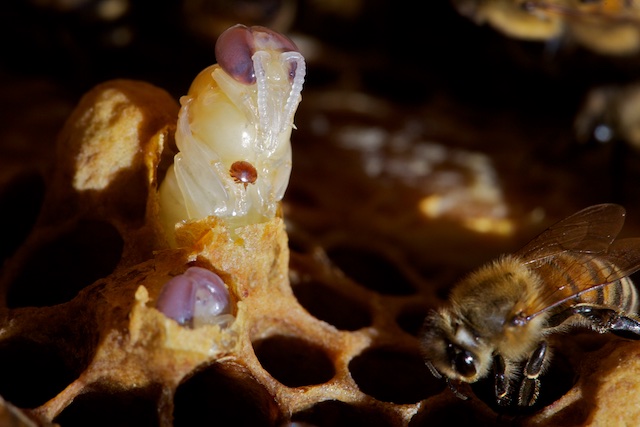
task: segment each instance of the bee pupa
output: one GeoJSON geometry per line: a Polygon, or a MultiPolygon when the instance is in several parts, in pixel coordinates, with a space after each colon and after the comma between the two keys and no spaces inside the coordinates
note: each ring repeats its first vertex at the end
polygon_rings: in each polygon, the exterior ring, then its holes
{"type": "Polygon", "coordinates": [[[230,303],[229,292],[221,278],[216,274],[204,268],[198,267],[190,267],[185,272],[170,279],[163,287],[156,303],[156,308],[168,317],[173,319],[183,326],[196,327],[207,324],[226,326],[233,320],[230,303]]]}
{"type": "Polygon", "coordinates": [[[161,219],[171,241],[177,223],[213,216],[224,218],[238,226],[265,221],[275,216],[278,204],[284,195],[291,171],[291,150],[290,139],[295,111],[299,103],[306,69],[304,59],[293,42],[282,35],[263,27],[247,27],[237,24],[220,35],[216,44],[216,56],[218,63],[203,70],[194,80],[187,95],[182,97],[175,142],[180,151],[175,157],[160,188],[161,219]]]}

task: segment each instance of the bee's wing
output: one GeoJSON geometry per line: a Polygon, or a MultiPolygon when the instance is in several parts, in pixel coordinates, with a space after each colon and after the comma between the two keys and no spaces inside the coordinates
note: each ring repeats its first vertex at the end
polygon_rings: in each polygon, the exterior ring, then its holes
{"type": "MultiPolygon", "coordinates": [[[[607,270],[608,274],[603,275],[604,279],[600,281],[602,283],[594,283],[590,286],[586,286],[579,294],[605,286],[615,281],[628,276],[640,270],[640,238],[626,238],[613,242],[606,253],[597,255],[598,259],[605,262],[601,263],[603,272],[607,270]],[[606,268],[607,264],[615,266],[613,270],[606,268]]],[[[593,270],[589,270],[589,274],[593,274],[593,270]]],[[[583,269],[588,270],[586,266],[583,269]]]]}
{"type": "Polygon", "coordinates": [[[548,263],[555,257],[564,253],[578,255],[570,258],[573,262],[560,264],[564,270],[554,271],[554,276],[550,281],[554,286],[547,286],[536,307],[530,307],[531,313],[525,313],[527,320],[580,296],[585,293],[604,287],[613,282],[640,270],[640,238],[633,238],[614,241],[624,222],[625,211],[623,207],[613,204],[604,204],[589,207],[555,224],[535,238],[516,253],[530,269],[536,269],[548,263]],[[573,292],[569,296],[565,290],[566,286],[572,286],[573,292]],[[603,262],[591,262],[595,258],[603,262]],[[568,284],[566,277],[572,278],[568,284]]]}
{"type": "Polygon", "coordinates": [[[546,259],[568,251],[576,251],[585,253],[600,254],[606,253],[609,248],[622,228],[625,217],[625,210],[622,206],[614,204],[601,204],[588,207],[564,219],[553,225],[532,240],[517,252],[515,254],[528,264],[542,263],[546,259]]]}
{"type": "Polygon", "coordinates": [[[600,257],[607,260],[617,267],[621,271],[608,281],[612,281],[632,274],[640,269],[640,238],[627,238],[615,241],[610,247],[607,253],[600,257]]]}

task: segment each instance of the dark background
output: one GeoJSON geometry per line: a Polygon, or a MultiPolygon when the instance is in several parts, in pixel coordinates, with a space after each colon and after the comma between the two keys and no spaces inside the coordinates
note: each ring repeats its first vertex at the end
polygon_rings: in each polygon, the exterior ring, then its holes
{"type": "MultiPolygon", "coordinates": [[[[385,0],[337,2],[305,1],[185,1],[80,0],[74,1],[16,0],[3,2],[0,30],[0,154],[5,165],[31,163],[39,166],[50,163],[56,134],[80,96],[100,81],[116,78],[142,79],[165,89],[177,99],[185,94],[194,75],[214,61],[214,43],[219,32],[236,22],[264,25],[287,34],[297,41],[309,65],[297,126],[303,131],[305,113],[316,109],[313,95],[329,91],[362,92],[385,101],[407,116],[415,116],[422,124],[422,136],[450,146],[478,151],[491,156],[515,216],[542,206],[552,219],[562,217],[592,203],[616,201],[627,205],[631,218],[638,218],[638,154],[623,141],[605,145],[576,144],[572,123],[588,89],[603,84],[631,83],[640,71],[640,58],[602,56],[565,40],[542,43],[510,39],[487,26],[478,25],[459,14],[449,2],[441,0],[422,5],[414,2],[385,0]],[[125,6],[121,13],[104,14],[114,6],[125,6]]],[[[294,153],[305,155],[303,133],[293,133],[294,153]]],[[[294,164],[294,179],[304,172],[294,164]]]]}

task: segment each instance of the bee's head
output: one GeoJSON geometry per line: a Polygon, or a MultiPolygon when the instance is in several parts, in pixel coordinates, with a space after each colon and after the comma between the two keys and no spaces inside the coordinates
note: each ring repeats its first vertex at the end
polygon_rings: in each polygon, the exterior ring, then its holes
{"type": "Polygon", "coordinates": [[[471,328],[462,321],[462,317],[447,309],[430,312],[425,320],[421,336],[421,351],[430,370],[437,376],[443,376],[451,380],[457,380],[472,383],[484,376],[490,368],[491,352],[471,328]]]}

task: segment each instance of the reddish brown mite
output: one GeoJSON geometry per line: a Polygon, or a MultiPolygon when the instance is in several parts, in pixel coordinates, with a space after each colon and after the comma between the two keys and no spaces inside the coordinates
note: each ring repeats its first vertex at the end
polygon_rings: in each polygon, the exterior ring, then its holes
{"type": "Polygon", "coordinates": [[[230,174],[236,183],[244,184],[245,190],[248,184],[253,184],[256,182],[258,175],[257,171],[254,166],[250,163],[246,161],[235,161],[231,166],[230,170],[230,174]]]}

